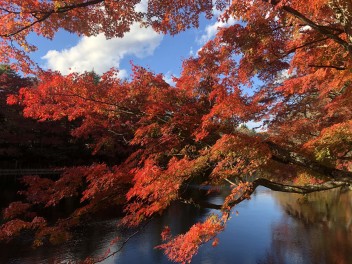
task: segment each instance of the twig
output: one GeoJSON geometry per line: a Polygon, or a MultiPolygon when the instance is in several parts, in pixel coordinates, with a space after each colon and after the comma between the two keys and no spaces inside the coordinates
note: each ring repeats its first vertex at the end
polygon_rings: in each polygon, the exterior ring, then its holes
{"type": "Polygon", "coordinates": [[[127,243],[127,242],[141,231],[149,224],[152,219],[151,217],[146,223],[133,233],[123,241],[123,242],[118,249],[106,256],[98,260],[93,262],[94,264],[96,263],[100,263],[109,258],[113,256],[123,249],[123,248],[127,243]]]}
{"type": "Polygon", "coordinates": [[[223,179],[232,185],[236,186],[238,184],[236,184],[228,179],[226,178],[223,179]]]}

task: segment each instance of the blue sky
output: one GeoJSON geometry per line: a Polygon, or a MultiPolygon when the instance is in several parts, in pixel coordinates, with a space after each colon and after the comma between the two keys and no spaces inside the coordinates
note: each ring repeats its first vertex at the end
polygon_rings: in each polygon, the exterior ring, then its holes
{"type": "MultiPolygon", "coordinates": [[[[132,25],[130,32],[126,33],[124,38],[119,38],[107,40],[102,34],[95,37],[79,37],[64,31],[59,31],[53,40],[48,40],[32,35],[29,40],[38,47],[38,51],[30,56],[41,66],[48,69],[58,70],[65,74],[74,71],[80,72],[93,70],[100,74],[106,71],[112,67],[118,68],[121,72],[120,77],[127,77],[130,73],[130,60],[135,64],[150,68],[153,71],[157,73],[163,73],[167,81],[171,81],[171,75],[179,76],[181,69],[182,61],[192,55],[196,55],[197,51],[206,41],[214,36],[217,28],[224,25],[215,19],[210,20],[202,19],[199,29],[191,29],[179,34],[175,36],[163,35],[154,32],[152,28],[142,28],[137,24],[132,25]]],[[[233,24],[232,20],[227,24],[233,24]]]]}

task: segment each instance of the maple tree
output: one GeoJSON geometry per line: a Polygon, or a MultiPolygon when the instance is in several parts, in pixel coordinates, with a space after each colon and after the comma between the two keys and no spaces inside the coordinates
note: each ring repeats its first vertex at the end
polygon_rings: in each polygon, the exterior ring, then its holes
{"type": "Polygon", "coordinates": [[[298,0],[267,1],[263,0],[205,1],[148,1],[147,11],[139,11],[134,7],[141,1],[27,1],[1,3],[0,16],[10,21],[0,27],[2,51],[1,60],[17,59],[23,70],[29,70],[30,62],[24,50],[35,50],[25,41],[31,31],[51,39],[59,28],[87,36],[103,33],[108,37],[122,36],[132,23],[139,22],[164,33],[174,34],[198,24],[201,14],[211,18],[213,8],[224,11],[220,20],[236,19],[239,23],[219,29],[214,39],[206,43],[196,56],[184,61],[180,77],[175,79],[175,88],[166,83],[161,75],[134,65],[131,80],[116,79],[117,71],[113,69],[96,79],[91,73],[63,75],[57,72],[37,72],[38,82],[35,89],[22,88],[18,95],[9,97],[8,102],[12,104],[20,103],[24,108],[24,116],[41,120],[59,120],[66,118],[79,121],[80,125],[71,132],[75,137],[92,138],[94,153],[107,149],[121,153],[119,161],[113,168],[103,164],[68,169],[58,181],[26,176],[26,203],[10,205],[5,214],[8,220],[2,227],[1,238],[8,238],[24,229],[36,229],[35,243],[39,245],[49,235],[53,241],[67,237],[58,237],[58,230],[66,230],[82,216],[107,204],[124,203],[126,215],[122,222],[133,227],[163,211],[175,200],[183,200],[182,189],[194,182],[215,186],[230,183],[232,190],[222,205],[206,205],[221,210],[220,216],[211,215],[202,223],[195,224],[186,234],[172,238],[166,229],[162,236],[166,243],[159,246],[173,261],[189,262],[201,244],[211,240],[217,245],[216,234],[225,228],[231,209],[239,202],[250,197],[257,186],[262,185],[274,190],[289,192],[305,193],[351,185],[352,165],[352,75],[351,71],[352,55],[352,3],[347,0],[308,0],[304,5],[298,0]],[[28,212],[33,205],[52,206],[73,195],[79,196],[82,203],[72,215],[54,225],[49,225],[44,218],[28,212]],[[239,126],[251,121],[261,122],[265,132],[251,132],[239,126]],[[12,41],[21,45],[13,46],[12,41]]]}

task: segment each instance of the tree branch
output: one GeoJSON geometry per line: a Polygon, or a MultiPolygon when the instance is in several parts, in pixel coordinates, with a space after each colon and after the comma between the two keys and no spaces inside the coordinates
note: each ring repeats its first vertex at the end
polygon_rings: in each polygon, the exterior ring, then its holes
{"type": "MultiPolygon", "coordinates": [[[[81,8],[97,4],[106,1],[104,0],[91,0],[93,1],[89,1],[77,4],[69,5],[55,9],[48,10],[44,11],[40,10],[32,10],[25,13],[30,13],[36,20],[32,22],[25,26],[21,27],[17,30],[11,33],[5,34],[1,34],[0,37],[9,38],[18,34],[34,26],[35,24],[40,23],[44,21],[50,17],[53,14],[65,13],[74,9],[81,8]],[[42,15],[40,18],[38,14],[42,15]]],[[[10,11],[2,8],[1,10],[14,14],[20,14],[21,12],[10,11]]]]}
{"type": "Polygon", "coordinates": [[[51,16],[52,14],[52,12],[49,12],[42,17],[23,27],[22,27],[16,31],[8,34],[1,34],[0,37],[9,38],[20,33],[25,30],[30,28],[36,24],[41,22],[45,20],[51,16]]]}
{"type": "Polygon", "coordinates": [[[229,184],[230,182],[230,185],[236,186],[236,184],[228,179],[226,178],[223,179],[228,182],[229,184]]]}
{"type": "MultiPolygon", "coordinates": [[[[334,180],[325,182],[320,184],[313,184],[301,186],[290,185],[277,183],[264,178],[258,178],[252,182],[252,188],[244,192],[240,197],[233,201],[228,204],[231,208],[238,204],[249,197],[256,189],[259,185],[267,188],[273,191],[277,191],[281,192],[292,193],[305,194],[322,191],[333,189],[341,187],[352,187],[352,178],[342,178],[337,181],[334,180]]],[[[186,204],[192,204],[199,207],[212,209],[219,210],[223,210],[223,205],[215,204],[203,201],[199,201],[187,200],[186,204]]]]}
{"type": "MultiPolygon", "coordinates": [[[[53,96],[57,96],[76,97],[82,99],[82,100],[94,102],[99,104],[111,106],[117,108],[115,109],[108,109],[105,111],[109,111],[118,113],[122,113],[135,116],[140,117],[144,115],[152,115],[140,110],[136,111],[131,110],[126,107],[123,107],[116,104],[103,101],[88,97],[83,96],[78,94],[71,94],[53,93],[49,94],[53,96]]],[[[163,118],[162,118],[158,115],[154,115],[154,117],[163,123],[167,123],[169,121],[163,118]]]]}
{"type": "Polygon", "coordinates": [[[127,243],[127,242],[141,231],[149,224],[152,219],[151,217],[147,222],[137,230],[124,240],[118,249],[117,249],[113,252],[108,255],[101,258],[95,261],[93,261],[94,264],[96,263],[100,263],[109,258],[113,256],[123,249],[123,248],[127,243]]]}
{"type": "Polygon", "coordinates": [[[75,97],[88,101],[94,102],[100,104],[116,107],[119,109],[115,110],[109,110],[111,111],[123,113],[131,115],[136,115],[136,116],[140,115],[140,113],[136,113],[129,110],[127,110],[121,109],[121,107],[115,104],[91,98],[82,96],[78,94],[68,94],[54,93],[49,94],[53,96],[75,97]]]}
{"type": "Polygon", "coordinates": [[[292,48],[289,50],[284,54],[280,56],[276,55],[281,59],[282,59],[286,57],[297,50],[302,48],[307,47],[313,44],[329,39],[328,37],[324,37],[324,38],[319,39],[308,42],[305,43],[299,46],[292,48]]]}
{"type": "Polygon", "coordinates": [[[314,161],[315,160],[310,160],[298,153],[289,151],[274,143],[274,142],[269,141],[264,142],[268,145],[272,153],[272,159],[279,162],[286,164],[294,164],[305,167],[322,174],[334,178],[335,180],[342,177],[350,177],[352,180],[352,172],[340,170],[335,168],[328,167],[314,161]]]}
{"type": "Polygon", "coordinates": [[[258,178],[260,179],[256,179],[253,183],[255,189],[258,186],[263,186],[268,188],[272,190],[272,191],[276,191],[292,193],[306,194],[321,191],[328,190],[340,187],[346,186],[350,186],[352,183],[352,178],[348,178],[342,179],[338,181],[333,180],[331,181],[327,181],[323,183],[319,184],[313,184],[301,186],[288,185],[282,184],[268,180],[264,178],[258,178]]]}
{"type": "Polygon", "coordinates": [[[330,68],[338,70],[346,70],[347,68],[342,66],[326,65],[315,65],[309,64],[308,67],[319,68],[330,68]]]}
{"type": "Polygon", "coordinates": [[[10,14],[19,14],[21,13],[17,11],[13,11],[0,7],[0,11],[1,10],[10,14]]]}
{"type": "Polygon", "coordinates": [[[349,52],[352,57],[352,46],[347,42],[342,39],[337,35],[332,32],[328,27],[322,26],[319,25],[314,22],[305,16],[301,13],[289,6],[283,6],[282,9],[297,18],[311,27],[323,35],[331,39],[337,43],[344,47],[345,50],[349,52]]]}

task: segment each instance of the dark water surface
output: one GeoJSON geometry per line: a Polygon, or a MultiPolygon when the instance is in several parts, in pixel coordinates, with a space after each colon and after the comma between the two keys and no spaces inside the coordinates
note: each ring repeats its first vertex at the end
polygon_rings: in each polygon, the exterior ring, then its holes
{"type": "MultiPolygon", "coordinates": [[[[219,235],[219,245],[214,248],[209,243],[202,246],[199,252],[193,259],[192,263],[213,264],[230,263],[249,264],[290,263],[345,264],[352,264],[352,191],[342,191],[338,189],[311,194],[306,196],[276,192],[271,191],[265,188],[258,188],[251,200],[245,201],[235,207],[239,214],[233,214],[224,232],[219,235]]],[[[116,250],[126,238],[132,234],[134,230],[127,230],[116,226],[118,218],[91,222],[75,230],[73,239],[69,242],[59,246],[48,246],[33,250],[23,240],[0,247],[0,263],[18,263],[22,264],[37,263],[60,263],[77,262],[89,256],[98,256],[104,253],[113,238],[119,236],[121,241],[111,247],[111,251],[116,250]]],[[[153,247],[161,243],[160,234],[165,225],[169,226],[174,234],[184,232],[197,221],[204,219],[211,212],[218,213],[213,210],[196,208],[190,205],[180,204],[174,204],[166,213],[150,222],[144,229],[128,241],[120,252],[102,263],[151,263],[170,263],[164,255],[153,247]]],[[[219,203],[224,199],[222,193],[209,198],[210,202],[219,203]]]]}

